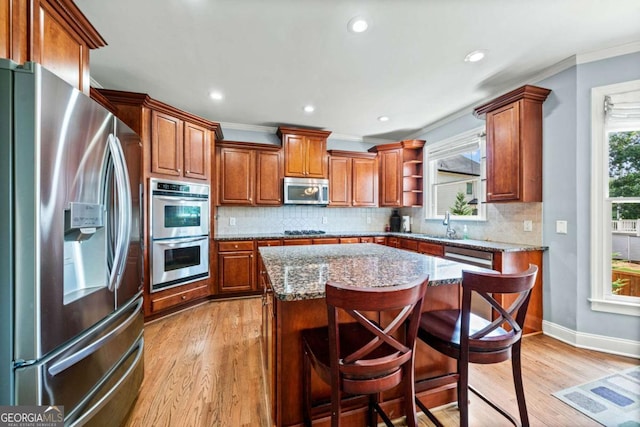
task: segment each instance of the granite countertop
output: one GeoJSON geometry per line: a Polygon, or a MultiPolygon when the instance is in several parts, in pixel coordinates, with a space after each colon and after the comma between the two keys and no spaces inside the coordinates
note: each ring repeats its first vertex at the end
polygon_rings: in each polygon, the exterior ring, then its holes
{"type": "Polygon", "coordinates": [[[406,238],[415,240],[435,243],[458,247],[488,251],[495,252],[514,252],[548,250],[547,246],[540,246],[491,241],[476,240],[468,239],[452,239],[424,234],[414,233],[382,232],[329,232],[325,234],[301,235],[286,235],[283,233],[252,233],[232,234],[220,236],[214,236],[215,241],[244,240],[294,239],[326,238],[347,237],[358,237],[377,236],[406,238]]]}
{"type": "Polygon", "coordinates": [[[292,301],[308,299],[323,298],[327,281],[335,281],[354,286],[373,287],[401,285],[412,282],[429,273],[429,285],[434,286],[460,283],[462,270],[483,271],[491,271],[482,268],[376,244],[362,243],[360,244],[343,244],[259,247],[259,251],[271,283],[274,294],[279,300],[292,301]]]}

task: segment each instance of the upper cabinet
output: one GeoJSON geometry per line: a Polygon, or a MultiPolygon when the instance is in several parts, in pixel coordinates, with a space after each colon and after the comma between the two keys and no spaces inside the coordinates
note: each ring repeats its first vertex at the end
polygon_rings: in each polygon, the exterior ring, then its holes
{"type": "Polygon", "coordinates": [[[1,0],[0,5],[0,57],[10,59],[20,64],[29,61],[37,62],[86,94],[90,94],[90,81],[89,62],[90,50],[103,47],[106,43],[72,0],[1,0]]]}
{"type": "Polygon", "coordinates": [[[374,146],[368,150],[378,154],[379,167],[380,207],[421,207],[423,202],[423,154],[424,140],[405,140],[399,142],[374,146]]]}
{"type": "Polygon", "coordinates": [[[378,164],[376,155],[372,153],[366,153],[329,150],[329,206],[378,207],[378,164]]]}
{"type": "Polygon", "coordinates": [[[328,163],[326,147],[327,139],[331,132],[318,130],[283,127],[279,127],[277,133],[282,140],[282,146],[284,150],[284,175],[288,177],[317,178],[327,178],[328,168],[328,163]]]}
{"type": "Polygon", "coordinates": [[[540,87],[525,85],[475,109],[473,114],[480,119],[486,115],[486,174],[487,202],[542,202],[542,104],[551,91],[540,87]]]}
{"type": "Polygon", "coordinates": [[[212,153],[211,152],[215,139],[223,137],[219,124],[206,120],[153,99],[146,94],[98,89],[99,93],[117,109],[117,115],[141,136],[145,149],[145,169],[150,176],[168,176],[209,181],[211,176],[212,153]]]}
{"type": "Polygon", "coordinates": [[[281,147],[273,145],[223,141],[216,146],[217,181],[218,189],[217,205],[245,205],[249,206],[256,205],[277,206],[282,204],[283,178],[283,170],[282,151],[281,147]]]}

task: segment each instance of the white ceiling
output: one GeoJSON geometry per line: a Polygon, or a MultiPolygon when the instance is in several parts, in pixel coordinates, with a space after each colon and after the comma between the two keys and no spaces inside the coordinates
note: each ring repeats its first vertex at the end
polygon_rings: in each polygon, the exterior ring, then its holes
{"type": "Polygon", "coordinates": [[[545,69],[572,56],[640,41],[640,0],[213,0],[74,0],[109,45],[91,53],[91,77],[105,88],[148,93],[151,97],[206,118],[224,124],[271,126],[283,124],[327,129],[341,135],[367,138],[400,139],[470,105],[475,105],[525,82],[545,69]],[[347,31],[347,22],[358,14],[372,21],[368,31],[358,35],[347,31]],[[486,59],[479,63],[464,63],[463,57],[474,49],[487,49],[486,59]],[[224,93],[223,101],[214,101],[207,95],[214,89],[224,93]],[[301,109],[311,103],[317,110],[310,115],[301,109]],[[377,117],[390,116],[389,122],[378,122],[377,117]]]}

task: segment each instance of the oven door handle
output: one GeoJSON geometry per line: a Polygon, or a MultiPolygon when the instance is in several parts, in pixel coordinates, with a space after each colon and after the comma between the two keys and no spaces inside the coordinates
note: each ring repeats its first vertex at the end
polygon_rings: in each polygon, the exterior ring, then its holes
{"type": "Polygon", "coordinates": [[[191,202],[189,203],[197,202],[201,202],[206,203],[207,199],[183,197],[171,196],[162,196],[154,195],[153,198],[155,199],[172,202],[191,202]]]}
{"type": "Polygon", "coordinates": [[[204,237],[200,237],[188,239],[174,239],[170,240],[154,241],[154,244],[157,244],[162,246],[166,246],[173,247],[180,246],[186,243],[190,243],[208,239],[208,236],[202,236],[204,237]]]}

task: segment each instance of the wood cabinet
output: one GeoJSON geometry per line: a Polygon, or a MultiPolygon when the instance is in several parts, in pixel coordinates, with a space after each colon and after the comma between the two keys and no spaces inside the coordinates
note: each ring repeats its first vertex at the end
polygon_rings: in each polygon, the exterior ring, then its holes
{"type": "Polygon", "coordinates": [[[218,293],[220,294],[252,292],[257,290],[256,271],[256,258],[253,240],[247,241],[230,241],[218,242],[217,249],[218,293]]]}
{"type": "Polygon", "coordinates": [[[90,50],[106,46],[106,42],[71,0],[1,0],[0,5],[0,58],[7,58],[21,64],[27,61],[31,61],[39,63],[88,96],[90,92],[90,79],[89,62],[90,50]]]}
{"type": "Polygon", "coordinates": [[[380,195],[379,203],[380,207],[422,207],[423,199],[423,154],[424,140],[405,140],[396,143],[386,144],[375,146],[369,149],[369,152],[377,153],[379,162],[379,179],[380,195]]]}
{"type": "Polygon", "coordinates": [[[284,152],[284,176],[291,177],[316,178],[327,178],[328,170],[328,166],[326,146],[327,139],[331,132],[318,130],[283,127],[279,127],[277,133],[282,140],[282,145],[284,152]]]}
{"type": "Polygon", "coordinates": [[[340,238],[316,238],[312,239],[312,245],[327,244],[339,244],[340,242],[340,238]]]}
{"type": "Polygon", "coordinates": [[[266,292],[265,284],[266,272],[264,270],[264,266],[258,250],[261,247],[282,246],[284,242],[280,239],[271,239],[269,240],[256,240],[256,255],[258,268],[257,272],[258,288],[264,292],[266,292]]]}
{"type": "Polygon", "coordinates": [[[329,150],[329,206],[348,207],[378,207],[378,171],[377,156],[373,153],[364,153],[333,150],[329,150]]]}
{"type": "Polygon", "coordinates": [[[444,257],[444,245],[440,244],[428,242],[419,242],[418,245],[417,251],[420,253],[433,256],[444,257]]]}
{"type": "Polygon", "coordinates": [[[141,136],[145,150],[145,171],[150,176],[193,179],[209,181],[211,176],[212,150],[215,140],[223,137],[220,125],[178,109],[151,98],[146,94],[103,89],[96,90],[116,108],[118,117],[141,136]]]}
{"type": "Polygon", "coordinates": [[[542,104],[550,92],[550,90],[534,86],[526,85],[475,109],[474,114],[479,118],[486,116],[486,189],[486,202],[542,202],[542,104]]]}
{"type": "Polygon", "coordinates": [[[150,306],[149,315],[159,313],[167,310],[172,309],[203,298],[209,296],[210,292],[209,288],[209,284],[201,281],[196,284],[182,286],[151,294],[149,297],[150,301],[150,306]]]}
{"type": "MultiPolygon", "coordinates": [[[[203,299],[215,292],[215,262],[214,240],[210,240],[210,277],[199,281],[154,293],[150,293],[150,229],[148,196],[149,192],[149,178],[154,177],[167,178],[197,182],[210,181],[213,160],[212,151],[216,138],[223,138],[219,124],[206,120],[153,99],[146,94],[102,89],[93,89],[93,98],[115,110],[116,115],[140,136],[142,144],[142,193],[148,202],[142,204],[145,246],[144,257],[144,310],[146,319],[154,318],[181,307],[188,303],[203,299]]],[[[214,209],[210,209],[211,217],[209,223],[213,223],[214,209]]]]}
{"type": "Polygon", "coordinates": [[[209,180],[210,174],[210,160],[211,140],[210,133],[205,127],[185,121],[173,115],[152,109],[151,114],[151,172],[157,174],[191,178],[203,180],[209,180]]]}
{"type": "Polygon", "coordinates": [[[282,151],[280,147],[271,145],[223,141],[216,147],[216,154],[218,190],[217,205],[242,205],[253,206],[258,205],[277,206],[282,204],[282,194],[283,188],[282,179],[283,173],[282,151]]]}

